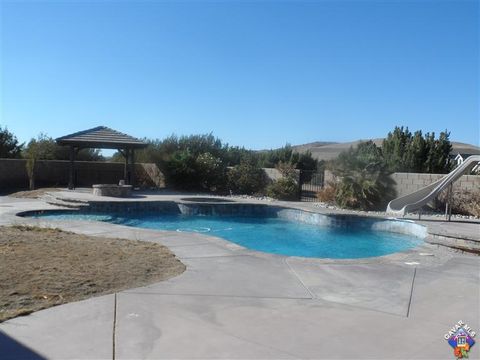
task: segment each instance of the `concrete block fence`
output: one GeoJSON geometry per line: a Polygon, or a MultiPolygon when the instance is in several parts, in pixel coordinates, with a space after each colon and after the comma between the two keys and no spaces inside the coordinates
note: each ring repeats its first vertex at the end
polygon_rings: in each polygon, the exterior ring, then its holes
{"type": "MultiPolygon", "coordinates": [[[[409,194],[442,178],[446,174],[433,174],[411,173],[392,173],[392,178],[396,183],[397,196],[401,196],[409,194]]],[[[464,175],[453,184],[454,191],[466,191],[480,193],[480,175],[464,175]]]]}
{"type": "MultiPolygon", "coordinates": [[[[412,193],[442,178],[445,174],[435,174],[413,173],[402,173],[393,173],[391,176],[396,183],[395,188],[398,197],[412,193]]],[[[480,175],[463,175],[460,179],[455,182],[453,186],[454,191],[466,191],[480,194],[480,175]]],[[[336,181],[335,177],[330,170],[325,170],[325,184],[336,181]]]]}
{"type": "MultiPolygon", "coordinates": [[[[110,184],[117,184],[124,176],[124,164],[112,162],[98,162],[76,161],[75,166],[76,170],[77,186],[88,186],[105,183],[110,184]]],[[[69,165],[69,161],[51,160],[41,160],[37,162],[36,183],[37,187],[46,186],[66,186],[68,183],[69,165]]],[[[23,189],[28,188],[29,181],[26,169],[26,159],[0,159],[0,189],[23,189]]],[[[148,187],[161,187],[165,185],[163,175],[155,164],[151,164],[137,163],[135,167],[137,185],[148,187]]]]}
{"type": "MultiPolygon", "coordinates": [[[[77,186],[89,186],[93,184],[110,183],[116,183],[123,178],[124,163],[106,162],[96,162],[76,161],[77,186]]],[[[69,161],[46,160],[37,162],[37,169],[36,182],[37,186],[66,186],[68,178],[69,161]]],[[[28,181],[25,159],[0,159],[0,188],[28,188],[28,181]]],[[[396,189],[398,196],[406,195],[434,182],[446,174],[397,173],[393,173],[392,178],[396,184],[396,189]]],[[[145,163],[137,163],[135,167],[137,184],[147,187],[165,187],[164,176],[155,164],[145,163]]],[[[466,191],[480,193],[480,175],[464,175],[454,185],[454,190],[466,191]]],[[[278,180],[283,175],[276,169],[264,168],[265,173],[270,181],[278,180]]],[[[324,184],[336,180],[332,173],[326,169],[324,176],[324,184]]]]}

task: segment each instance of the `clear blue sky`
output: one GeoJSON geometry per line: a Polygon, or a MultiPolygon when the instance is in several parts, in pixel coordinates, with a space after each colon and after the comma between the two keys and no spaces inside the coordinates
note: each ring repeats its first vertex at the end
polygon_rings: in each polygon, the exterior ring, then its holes
{"type": "Polygon", "coordinates": [[[479,1],[329,1],[177,2],[51,1],[2,1],[1,6],[1,126],[7,126],[22,142],[43,132],[54,137],[103,124],[139,137],[162,138],[170,134],[212,133],[231,144],[257,149],[316,141],[344,141],[385,136],[396,124],[438,133],[448,127],[455,140],[479,145],[479,1]]]}

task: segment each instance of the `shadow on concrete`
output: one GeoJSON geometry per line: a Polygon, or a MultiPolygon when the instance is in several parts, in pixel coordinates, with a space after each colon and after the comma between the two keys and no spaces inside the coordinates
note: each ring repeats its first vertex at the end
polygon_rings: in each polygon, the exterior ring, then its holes
{"type": "Polygon", "coordinates": [[[0,330],[0,359],[5,360],[15,360],[45,360],[46,358],[33,351],[33,350],[22,344],[6,334],[0,330]]]}

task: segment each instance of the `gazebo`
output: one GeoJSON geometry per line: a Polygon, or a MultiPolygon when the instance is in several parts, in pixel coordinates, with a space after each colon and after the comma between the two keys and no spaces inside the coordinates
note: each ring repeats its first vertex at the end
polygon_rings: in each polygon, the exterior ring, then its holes
{"type": "Polygon", "coordinates": [[[134,186],[135,182],[134,164],[135,160],[134,153],[135,149],[147,148],[148,144],[136,138],[104,126],[99,126],[94,128],[70,134],[56,139],[57,144],[70,147],[70,157],[69,178],[68,189],[74,189],[75,185],[75,159],[77,154],[80,149],[87,148],[116,149],[125,157],[124,175],[124,179],[127,184],[134,186]]]}

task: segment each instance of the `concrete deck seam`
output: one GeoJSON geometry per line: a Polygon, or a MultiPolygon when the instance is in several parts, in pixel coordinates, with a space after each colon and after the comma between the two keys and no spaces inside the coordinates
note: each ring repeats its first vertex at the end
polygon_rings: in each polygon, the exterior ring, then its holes
{"type": "Polygon", "coordinates": [[[409,317],[412,300],[414,288],[414,285],[416,276],[416,272],[417,268],[415,266],[412,281],[411,288],[408,305],[407,310],[407,311],[406,317],[408,318],[409,317]]]}
{"type": "Polygon", "coordinates": [[[314,293],[312,293],[308,287],[297,273],[291,266],[288,262],[288,258],[284,258],[283,260],[284,262],[287,266],[290,271],[298,280],[302,285],[306,291],[310,294],[312,300],[313,299],[317,299],[317,298],[314,293]]]}
{"type": "Polygon", "coordinates": [[[114,296],[114,301],[113,318],[113,322],[112,341],[112,359],[115,360],[116,356],[116,333],[117,313],[117,293],[115,293],[114,296]]]}
{"type": "Polygon", "coordinates": [[[243,295],[237,295],[215,294],[206,294],[184,293],[175,293],[153,292],[149,292],[130,290],[125,290],[121,293],[126,294],[146,295],[157,296],[187,296],[210,297],[234,298],[243,299],[264,299],[269,300],[267,299],[278,300],[313,300],[309,297],[292,297],[270,296],[265,296],[243,295]]]}
{"type": "Polygon", "coordinates": [[[379,313],[391,316],[405,318],[405,315],[400,314],[396,313],[378,310],[366,307],[353,304],[337,302],[320,298],[300,297],[286,297],[264,296],[240,295],[209,294],[180,293],[171,293],[149,292],[141,292],[129,290],[125,290],[121,293],[126,295],[131,294],[138,295],[161,296],[175,296],[198,297],[215,297],[222,298],[245,299],[256,299],[271,300],[306,301],[310,301],[327,304],[332,304],[337,306],[358,309],[365,311],[379,313]]]}

